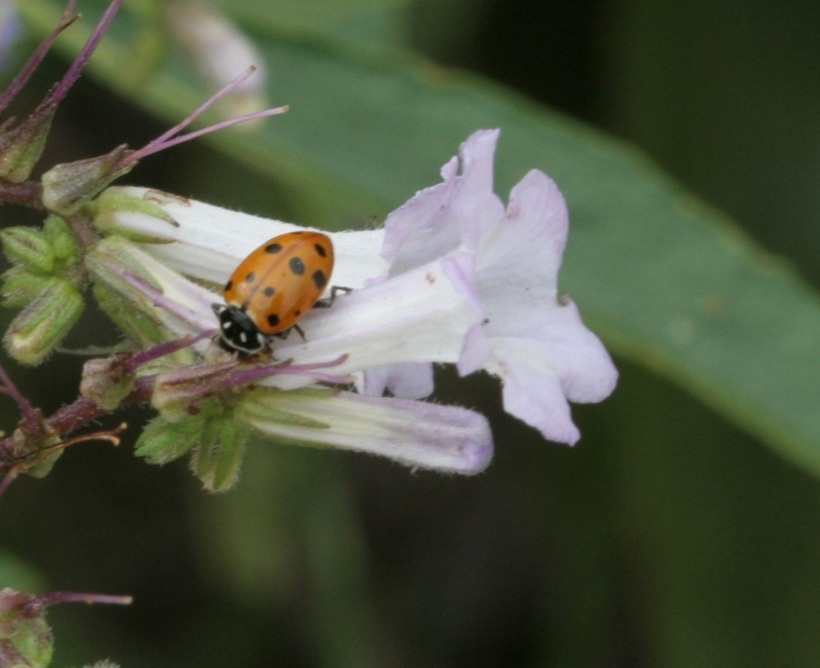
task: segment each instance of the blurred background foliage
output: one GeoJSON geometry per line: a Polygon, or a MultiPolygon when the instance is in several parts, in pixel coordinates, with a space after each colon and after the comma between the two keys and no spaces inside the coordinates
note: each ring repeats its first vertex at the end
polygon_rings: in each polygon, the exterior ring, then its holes
{"type": "MultiPolygon", "coordinates": [[[[491,417],[498,455],[488,471],[473,480],[412,473],[388,462],[356,455],[257,445],[250,449],[239,487],[226,495],[206,497],[182,464],[154,469],[130,456],[130,446],[85,445],[70,450],[46,480],[18,480],[0,502],[0,584],[35,591],[68,589],[133,594],[129,610],[67,607],[51,611],[60,667],[108,656],[126,666],[820,666],[820,498],[817,482],[817,355],[788,370],[759,363],[761,354],[786,360],[784,341],[766,338],[788,313],[800,351],[820,351],[815,300],[806,287],[819,281],[817,212],[820,208],[820,5],[808,0],[787,3],[503,0],[235,0],[218,3],[260,42],[269,61],[271,103],[292,103],[289,116],[266,121],[263,149],[238,133],[181,147],[148,160],[124,180],[252,212],[333,227],[370,224],[436,178],[438,168],[478,124],[500,126],[498,190],[502,195],[532,166],[548,170],[567,194],[574,221],[562,284],[614,351],[623,377],[611,400],[573,409],[584,438],[575,449],[543,442],[535,432],[499,412],[500,388],[488,377],[461,381],[448,369],[439,374],[437,400],[476,407],[491,417]],[[726,280],[746,309],[759,296],[758,331],[738,330],[712,362],[664,340],[655,324],[673,316],[688,286],[669,284],[669,256],[654,253],[674,234],[680,249],[693,248],[694,282],[711,244],[735,238],[750,262],[726,280]],[[632,143],[689,190],[685,196],[639,154],[573,122],[572,117],[632,143]],[[641,202],[658,197],[658,208],[624,207],[624,192],[641,202]],[[697,200],[695,194],[733,216],[737,229],[697,200]],[[660,289],[639,280],[659,266],[660,289]],[[738,283],[760,280],[761,289],[744,295],[738,283]],[[769,396],[776,410],[749,402],[769,396]],[[744,233],[774,255],[750,248],[744,233]],[[617,225],[607,225],[607,196],[617,225]],[[670,206],[670,189],[686,206],[670,206]],[[409,96],[416,84],[430,95],[409,96]]],[[[203,98],[159,22],[157,2],[128,0],[90,76],[84,76],[60,112],[44,164],[99,154],[122,142],[136,146],[158,134],[203,98]],[[130,49],[133,66],[113,72],[105,47],[130,49]]],[[[59,355],[33,371],[6,364],[32,399],[48,412],[74,397],[81,359],[59,355]]],[[[49,59],[15,111],[22,114],[67,66],[58,53],[49,59]]],[[[91,312],[68,345],[109,344],[117,334],[91,312]]],[[[19,4],[36,40],[62,3],[28,0],[19,4]]],[[[37,224],[37,217],[5,206],[1,224],[37,224]]],[[[86,30],[104,3],[80,0],[86,30]]],[[[150,413],[135,411],[110,420],[128,419],[134,433],[150,413]]],[[[5,403],[5,429],[17,419],[5,403]]]]}

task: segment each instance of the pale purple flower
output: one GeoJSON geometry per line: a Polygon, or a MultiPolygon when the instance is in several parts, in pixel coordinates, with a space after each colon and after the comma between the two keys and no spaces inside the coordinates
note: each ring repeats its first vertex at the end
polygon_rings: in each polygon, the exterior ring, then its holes
{"type": "Polygon", "coordinates": [[[573,444],[581,436],[570,418],[568,402],[600,402],[613,391],[618,374],[600,340],[584,326],[576,306],[567,297],[559,298],[557,280],[568,232],[568,216],[564,199],[552,180],[538,170],[532,170],[513,188],[507,209],[493,192],[493,158],[499,131],[482,131],[474,133],[462,146],[459,158],[452,158],[442,169],[443,183],[422,191],[387,218],[383,255],[391,262],[391,277],[439,258],[444,272],[476,312],[456,362],[462,376],[483,369],[503,379],[505,410],[535,427],[548,439],[573,444]]]}
{"type": "Polygon", "coordinates": [[[240,402],[237,415],[258,431],[279,439],[300,440],[358,452],[380,455],[414,468],[431,469],[447,473],[473,474],[483,471],[490,462],[493,452],[492,438],[487,420],[480,414],[464,408],[417,401],[380,397],[369,397],[350,392],[341,392],[330,398],[319,396],[313,397],[297,392],[256,393],[240,402]],[[315,425],[271,419],[278,412],[307,416],[323,425],[321,429],[315,425]]]}
{"type": "MultiPolygon", "coordinates": [[[[333,374],[355,376],[360,393],[379,396],[387,387],[396,396],[419,398],[432,391],[431,363],[454,363],[463,376],[482,369],[502,379],[505,410],[538,429],[546,439],[573,444],[580,436],[571,418],[568,402],[600,402],[613,391],[618,374],[600,340],[585,327],[573,302],[559,295],[557,279],[568,230],[568,218],[564,199],[553,182],[540,171],[532,170],[513,188],[507,207],[493,192],[493,160],[498,131],[479,131],[463,144],[460,154],[442,167],[443,182],[420,192],[388,217],[383,230],[331,234],[337,257],[332,284],[354,288],[353,292],[339,297],[331,309],[314,309],[300,321],[306,340],[294,336],[275,343],[275,357],[301,366],[334,362],[333,374]]],[[[112,206],[101,218],[104,229],[121,229],[137,237],[176,243],[143,243],[142,249],[187,274],[221,285],[246,253],[268,238],[294,228],[286,223],[268,221],[151,191],[128,188],[114,190],[114,198],[132,198],[158,206],[161,216],[136,206],[112,206]]],[[[309,376],[284,372],[263,381],[274,388],[293,389],[312,384],[309,376]]],[[[192,333],[197,333],[194,321],[206,317],[211,305],[202,302],[200,316],[192,320],[192,333]]]]}

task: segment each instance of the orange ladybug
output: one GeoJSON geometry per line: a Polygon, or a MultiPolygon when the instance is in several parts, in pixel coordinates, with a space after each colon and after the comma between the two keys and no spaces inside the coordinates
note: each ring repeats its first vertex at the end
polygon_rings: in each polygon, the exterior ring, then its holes
{"type": "Polygon", "coordinates": [[[269,240],[249,254],[234,271],[224,289],[225,304],[213,304],[220,326],[220,346],[227,351],[237,353],[242,360],[269,349],[271,336],[284,338],[294,326],[300,333],[297,323],[318,301],[329,282],[334,264],[333,246],[329,237],[319,232],[301,231],[283,234],[269,240]]]}

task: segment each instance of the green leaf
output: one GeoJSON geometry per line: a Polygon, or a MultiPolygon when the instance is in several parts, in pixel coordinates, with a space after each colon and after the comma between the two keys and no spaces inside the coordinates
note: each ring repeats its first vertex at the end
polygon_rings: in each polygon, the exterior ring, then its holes
{"type": "MultiPolygon", "coordinates": [[[[209,141],[259,173],[284,181],[307,201],[313,224],[383,215],[438,178],[437,170],[474,129],[493,127],[502,128],[497,164],[497,190],[502,195],[531,168],[543,169],[557,181],[569,203],[573,223],[561,287],[577,301],[588,323],[616,353],[632,358],[681,385],[803,466],[820,474],[820,413],[816,406],[820,368],[817,334],[820,329],[819,301],[789,266],[754,245],[731,221],[684,191],[633,148],[480,78],[444,68],[400,51],[372,48],[315,33],[301,34],[282,19],[244,25],[265,57],[275,104],[290,104],[290,114],[268,121],[252,132],[220,132],[209,141]]],[[[105,40],[89,68],[98,78],[150,111],[174,122],[187,115],[204,97],[178,58],[168,57],[138,89],[122,73],[142,70],[131,62],[139,46],[126,38],[105,40]]],[[[124,12],[115,27],[118,35],[141,34],[134,17],[124,12]]],[[[22,10],[31,19],[35,7],[51,3],[29,1],[22,10]]],[[[645,408],[636,406],[636,420],[645,408]]]]}

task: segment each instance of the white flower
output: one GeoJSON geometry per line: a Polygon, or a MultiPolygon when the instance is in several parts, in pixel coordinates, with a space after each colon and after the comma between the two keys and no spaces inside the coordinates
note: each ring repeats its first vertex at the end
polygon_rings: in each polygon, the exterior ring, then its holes
{"type": "MultiPolygon", "coordinates": [[[[230,210],[148,188],[128,186],[109,188],[98,200],[97,224],[106,231],[119,232],[138,238],[149,238],[160,243],[145,243],[140,246],[162,262],[188,276],[222,286],[237,266],[252,250],[276,235],[306,229],[298,225],[230,210]]],[[[367,280],[386,271],[389,264],[378,255],[384,239],[384,230],[328,233],[333,242],[336,259],[333,280],[335,284],[357,289],[364,286],[367,280]]]]}
{"type": "MultiPolygon", "coordinates": [[[[559,297],[557,277],[569,228],[565,201],[552,180],[533,169],[513,188],[507,208],[493,192],[493,160],[498,131],[479,131],[463,144],[460,154],[442,167],[443,182],[420,192],[387,218],[384,230],[331,234],[337,255],[332,284],[356,288],[328,309],[314,309],[300,321],[306,340],[294,336],[274,343],[276,360],[291,360],[294,365],[311,365],[340,360],[331,371],[340,375],[357,374],[359,391],[379,395],[387,386],[394,394],[423,397],[432,389],[429,363],[455,363],[463,376],[482,369],[502,379],[505,410],[538,429],[548,439],[573,444],[580,435],[570,416],[568,401],[590,402],[603,400],[614,388],[618,374],[600,340],[582,324],[577,308],[568,298],[559,297]]],[[[245,254],[268,238],[295,228],[285,223],[268,221],[147,190],[124,188],[116,192],[158,205],[166,219],[134,207],[109,211],[106,227],[175,243],[142,245],[145,251],[191,276],[221,285],[245,254]]],[[[311,384],[309,376],[282,372],[270,377],[265,383],[283,390],[311,384]]],[[[201,317],[206,317],[211,305],[203,303],[201,317]]]]}
{"type": "Polygon", "coordinates": [[[535,427],[548,439],[573,444],[581,436],[570,418],[568,402],[599,402],[613,392],[618,374],[600,340],[584,326],[576,307],[568,298],[559,298],[557,280],[568,231],[568,216],[564,200],[553,181],[538,170],[532,170],[513,188],[507,210],[493,192],[493,158],[499,131],[484,131],[473,134],[462,146],[460,159],[453,158],[442,168],[443,183],[423,191],[387,218],[385,246],[392,276],[440,256],[442,268],[465,300],[474,305],[477,315],[465,335],[459,356],[454,359],[462,376],[482,368],[503,380],[505,410],[535,427]]]}
{"type": "Polygon", "coordinates": [[[254,393],[240,403],[238,414],[258,431],[278,439],[292,439],[385,456],[409,466],[452,473],[471,474],[484,470],[491,460],[493,452],[492,439],[488,423],[482,415],[467,409],[425,402],[364,396],[349,392],[341,392],[330,398],[306,397],[300,392],[277,392],[273,393],[254,393]],[[279,411],[306,416],[323,423],[322,429],[313,424],[305,425],[295,421],[288,423],[270,418],[279,411]]]}

